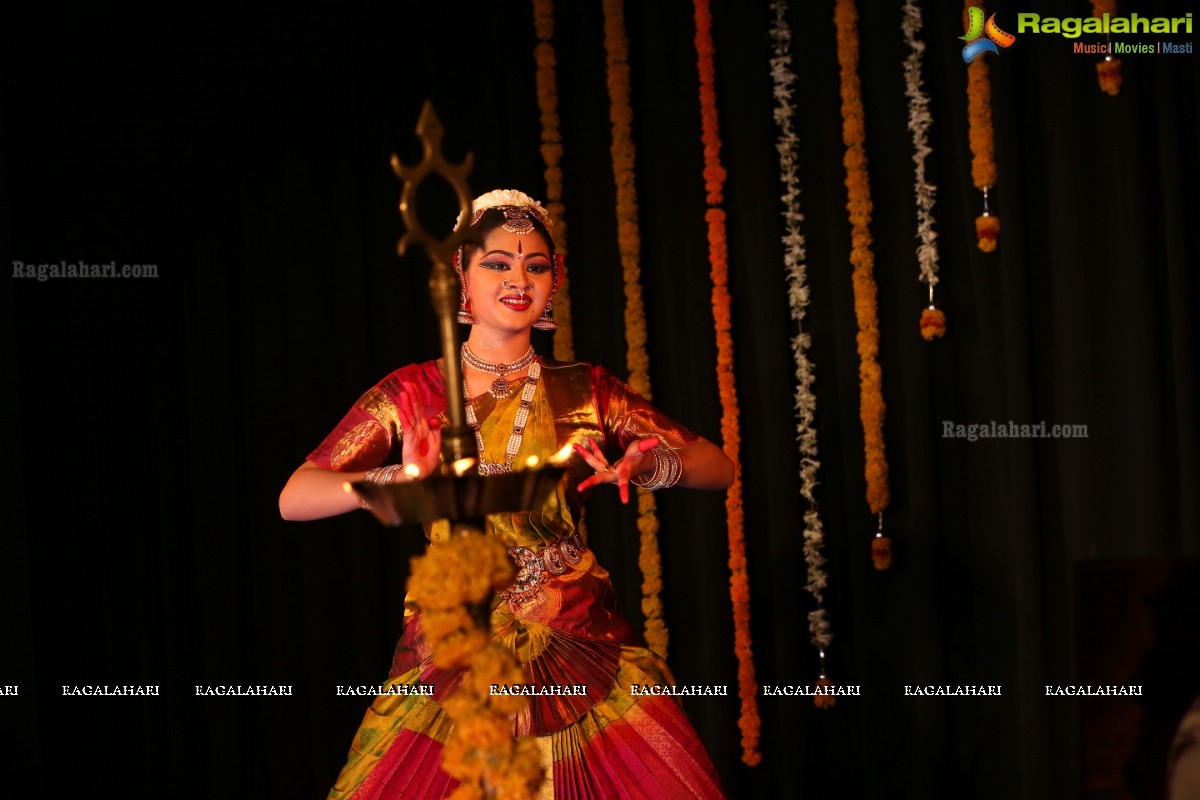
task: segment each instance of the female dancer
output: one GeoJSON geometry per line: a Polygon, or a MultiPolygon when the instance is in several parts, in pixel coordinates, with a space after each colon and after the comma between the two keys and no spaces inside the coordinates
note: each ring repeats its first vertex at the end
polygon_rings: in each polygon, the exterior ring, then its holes
{"type": "MultiPolygon", "coordinates": [[[[537,736],[548,770],[543,796],[565,798],[666,798],[723,796],[717,775],[696,734],[672,697],[643,692],[646,686],[669,686],[673,681],[663,659],[642,646],[617,610],[608,574],[596,561],[577,528],[583,499],[592,487],[614,483],[626,503],[630,484],[653,490],[676,486],[725,490],[733,481],[733,464],[718,447],[669,419],[605,369],[582,363],[559,363],[537,356],[530,343],[532,328],[554,328],[550,310],[559,275],[549,218],[540,204],[519,191],[497,190],[476,198],[470,224],[479,230],[483,244],[461,248],[456,259],[462,290],[459,320],[472,326],[461,351],[468,421],[476,436],[482,474],[505,472],[533,454],[544,460],[569,445],[574,451],[555,493],[533,511],[489,516],[485,533],[501,538],[519,570],[514,586],[499,595],[491,615],[491,636],[513,650],[531,687],[550,684],[579,686],[581,694],[537,696],[514,723],[517,734],[537,736]]],[[[353,510],[358,502],[342,488],[347,481],[395,482],[423,477],[437,469],[445,398],[443,377],[435,361],[399,368],[366,393],[326,439],[291,476],[280,497],[280,511],[286,519],[316,519],[353,510]]],[[[330,799],[441,798],[458,784],[440,768],[442,748],[453,726],[438,702],[460,684],[461,676],[436,668],[421,632],[420,611],[409,604],[387,686],[433,686],[435,694],[382,693],[367,712],[330,799]]],[[[449,525],[443,520],[426,531],[434,547],[449,536],[449,525]]]]}

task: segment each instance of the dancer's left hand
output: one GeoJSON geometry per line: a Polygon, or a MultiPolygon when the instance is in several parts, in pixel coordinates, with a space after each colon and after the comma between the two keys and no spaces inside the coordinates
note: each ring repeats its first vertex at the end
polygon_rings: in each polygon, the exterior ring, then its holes
{"type": "Polygon", "coordinates": [[[659,445],[659,441],[655,438],[640,439],[630,444],[622,457],[610,465],[595,440],[588,438],[588,449],[579,444],[574,444],[574,449],[597,473],[582,481],[577,488],[580,493],[601,483],[617,483],[622,503],[628,503],[630,478],[647,470],[647,459],[653,460],[647,453],[659,445]]]}

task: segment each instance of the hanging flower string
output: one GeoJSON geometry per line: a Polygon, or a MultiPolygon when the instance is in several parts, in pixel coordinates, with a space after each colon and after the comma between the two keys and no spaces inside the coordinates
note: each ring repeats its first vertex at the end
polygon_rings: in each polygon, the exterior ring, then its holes
{"type": "MultiPolygon", "coordinates": [[[[713,293],[712,298],[717,346],[717,376],[722,409],[723,448],[735,465],[739,465],[740,433],[738,419],[739,415],[734,374],[726,239],[725,214],[721,208],[726,172],[720,161],[720,141],[716,100],[714,54],[710,0],[694,0],[694,9],[705,166],[704,172],[708,209],[706,213],[713,293]]],[[[741,712],[739,720],[744,763],[753,767],[762,760],[758,748],[761,726],[757,705],[757,685],[754,668],[750,627],[750,594],[743,526],[742,485],[738,476],[726,496],[727,522],[730,552],[729,559],[741,712]]]]}
{"type": "Polygon", "coordinates": [[[929,304],[922,312],[920,320],[920,328],[921,336],[927,341],[944,336],[946,326],[945,312],[935,306],[932,287],[930,287],[930,295],[929,304]]]}
{"type": "Polygon", "coordinates": [[[865,124],[858,69],[860,48],[854,0],[837,0],[835,8],[843,119],[844,161],[852,242],[850,260],[853,267],[853,291],[858,328],[857,343],[860,362],[860,416],[864,435],[866,495],[869,509],[879,516],[880,525],[872,549],[875,568],[884,570],[890,566],[890,540],[882,532],[882,514],[889,504],[890,496],[883,432],[883,423],[886,410],[882,393],[882,370],[878,363],[879,335],[877,308],[877,289],[873,275],[874,262],[869,228],[872,209],[865,141],[865,124]]]}
{"type": "Polygon", "coordinates": [[[562,199],[563,191],[561,161],[563,149],[559,126],[558,99],[556,84],[556,55],[552,42],[554,27],[553,0],[533,0],[533,15],[538,43],[535,48],[536,74],[536,86],[541,126],[541,154],[545,163],[546,209],[554,224],[556,253],[559,257],[560,268],[559,285],[554,297],[554,319],[557,326],[554,336],[554,357],[561,361],[574,361],[574,349],[571,310],[566,262],[567,248],[565,211],[562,199]]]}
{"type": "MultiPolygon", "coordinates": [[[[969,138],[972,155],[972,177],[975,186],[983,192],[983,212],[976,220],[977,245],[981,251],[990,253],[996,250],[1000,224],[998,218],[990,212],[988,194],[996,180],[996,168],[994,158],[994,134],[992,120],[990,75],[988,65],[984,57],[980,56],[971,61],[968,67],[968,100],[969,138]]],[[[982,7],[983,0],[965,0],[964,15],[964,30],[968,29],[969,10],[973,7],[982,7]]]]}
{"type": "MultiPolygon", "coordinates": [[[[646,349],[646,325],[640,277],[640,238],[634,168],[635,151],[631,132],[632,114],[628,58],[628,41],[625,29],[622,0],[603,0],[610,117],[613,129],[611,151],[616,189],[616,209],[619,251],[624,273],[628,382],[638,392],[650,400],[649,359],[646,349]]],[[[669,635],[664,619],[660,595],[662,588],[662,568],[658,537],[659,524],[654,496],[650,491],[639,490],[638,497],[640,545],[639,562],[643,577],[642,609],[645,620],[645,636],[648,647],[664,659],[668,657],[669,635]]]]}
{"type": "MultiPolygon", "coordinates": [[[[1102,91],[1113,96],[1119,93],[1122,82],[1122,72],[1121,61],[1113,57],[1110,52],[1104,59],[1096,64],[1097,74],[1099,85],[1102,91]]],[[[1116,0],[1092,0],[1093,16],[1102,19],[1105,14],[1116,16],[1116,0]]],[[[1109,43],[1111,49],[1111,39],[1109,43]]]]}
{"type": "Polygon", "coordinates": [[[407,590],[422,612],[421,625],[427,644],[433,649],[435,666],[448,670],[467,668],[461,687],[441,703],[455,726],[444,748],[442,768],[461,783],[447,800],[475,800],[486,797],[506,797],[515,800],[531,800],[537,795],[544,777],[538,745],[534,737],[514,738],[512,718],[527,706],[527,698],[491,695],[491,685],[519,683],[524,676],[513,654],[496,642],[490,642],[487,631],[488,602],[496,592],[511,585],[514,575],[513,565],[500,541],[482,533],[456,534],[448,542],[432,544],[425,555],[413,559],[407,590]]]}
{"type": "MultiPolygon", "coordinates": [[[[816,609],[808,614],[810,640],[817,647],[821,664],[817,686],[832,686],[824,670],[824,656],[832,641],[831,627],[823,603],[823,592],[828,582],[825,566],[823,529],[814,492],[819,468],[817,431],[815,426],[816,398],[812,390],[816,372],[808,356],[812,338],[803,327],[810,296],[807,277],[805,242],[801,227],[804,218],[800,206],[800,189],[797,169],[799,146],[793,123],[795,113],[792,98],[797,77],[792,70],[792,32],[787,22],[788,6],[786,0],[774,0],[770,6],[775,15],[768,35],[772,45],[771,71],[775,98],[774,118],[779,130],[776,146],[779,157],[785,234],[782,241],[790,311],[798,331],[791,341],[796,368],[795,402],[800,460],[800,492],[809,505],[803,517],[804,554],[807,568],[805,589],[814,597],[816,609]]],[[[819,708],[831,707],[835,696],[831,694],[815,694],[814,701],[819,708]]]]}
{"type": "Polygon", "coordinates": [[[922,66],[925,43],[918,37],[923,25],[921,9],[917,0],[906,0],[902,25],[903,34],[910,51],[904,62],[906,89],[908,100],[908,126],[913,138],[914,183],[917,213],[917,237],[920,242],[916,250],[920,271],[920,279],[929,288],[929,302],[920,319],[920,333],[927,341],[943,335],[945,330],[945,317],[934,301],[934,288],[939,281],[937,236],[933,214],[936,189],[926,178],[926,158],[932,152],[929,142],[929,129],[933,121],[929,109],[929,97],[923,90],[922,66]]]}

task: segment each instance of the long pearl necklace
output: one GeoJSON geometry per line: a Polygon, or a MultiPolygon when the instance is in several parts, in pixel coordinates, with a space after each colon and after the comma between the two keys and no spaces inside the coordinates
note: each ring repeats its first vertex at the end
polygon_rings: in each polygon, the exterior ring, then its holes
{"type": "Polygon", "coordinates": [[[533,362],[536,356],[532,345],[525,354],[515,361],[507,363],[496,363],[485,361],[474,353],[465,341],[461,349],[461,355],[463,362],[478,371],[498,376],[492,383],[489,393],[496,399],[502,399],[508,396],[512,392],[511,384],[505,379],[506,375],[522,370],[533,362]]]}
{"type": "Polygon", "coordinates": [[[479,462],[478,474],[486,476],[513,472],[512,463],[520,448],[525,428],[532,406],[532,401],[540,379],[541,367],[539,362],[535,360],[529,366],[528,376],[519,399],[519,406],[505,452],[506,458],[504,463],[485,461],[484,456],[484,442],[480,431],[480,427],[465,379],[464,384],[465,395],[468,399],[466,403],[466,417],[468,425],[473,429],[476,438],[479,462]]]}

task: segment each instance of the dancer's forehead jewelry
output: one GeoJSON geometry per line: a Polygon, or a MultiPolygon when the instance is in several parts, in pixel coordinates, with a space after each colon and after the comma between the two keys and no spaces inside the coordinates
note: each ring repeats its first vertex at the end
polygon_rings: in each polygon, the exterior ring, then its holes
{"type": "MultiPolygon", "coordinates": [[[[469,224],[473,226],[478,224],[486,211],[495,208],[502,211],[504,218],[501,228],[506,232],[522,235],[534,232],[533,218],[537,220],[546,230],[548,234],[553,235],[553,224],[548,214],[540,202],[517,190],[494,190],[478,197],[472,203],[473,213],[469,224]]],[[[461,212],[456,223],[456,228],[463,221],[461,212]]]]}

